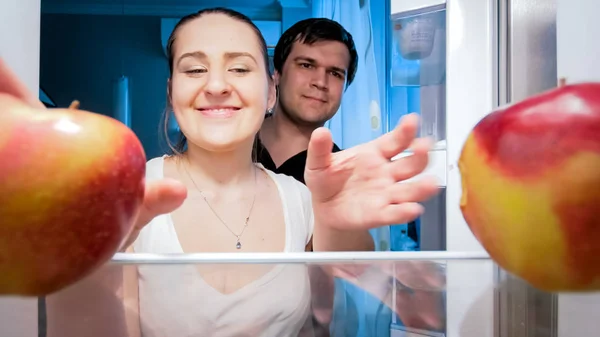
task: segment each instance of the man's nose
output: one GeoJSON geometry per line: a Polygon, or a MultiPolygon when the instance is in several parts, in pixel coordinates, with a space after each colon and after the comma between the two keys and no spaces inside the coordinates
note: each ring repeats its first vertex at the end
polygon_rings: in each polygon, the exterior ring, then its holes
{"type": "Polygon", "coordinates": [[[317,70],[313,72],[313,75],[311,85],[316,88],[323,91],[327,91],[328,89],[328,80],[327,71],[324,69],[317,69],[317,70]]]}
{"type": "Polygon", "coordinates": [[[212,71],[214,72],[209,72],[209,74],[205,88],[205,91],[210,94],[215,96],[222,95],[229,93],[231,89],[230,85],[225,76],[220,72],[212,71]]]}

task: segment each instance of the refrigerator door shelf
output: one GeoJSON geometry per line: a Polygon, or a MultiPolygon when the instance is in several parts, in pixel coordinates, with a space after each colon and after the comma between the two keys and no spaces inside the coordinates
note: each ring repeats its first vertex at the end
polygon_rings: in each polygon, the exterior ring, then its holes
{"type": "MultiPolygon", "coordinates": [[[[426,169],[420,174],[403,182],[408,182],[417,179],[421,178],[423,175],[428,176],[434,176],[438,181],[440,187],[446,187],[446,167],[447,163],[446,144],[446,140],[437,142],[429,153],[429,163],[426,169]]],[[[392,160],[395,160],[412,155],[412,152],[406,151],[392,158],[392,160]]]]}

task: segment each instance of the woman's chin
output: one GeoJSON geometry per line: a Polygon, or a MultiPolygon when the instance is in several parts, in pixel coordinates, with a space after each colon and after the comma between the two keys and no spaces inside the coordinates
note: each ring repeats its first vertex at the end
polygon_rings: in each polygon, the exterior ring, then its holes
{"type": "Polygon", "coordinates": [[[193,141],[188,138],[188,147],[193,144],[196,147],[205,151],[217,153],[239,153],[251,149],[254,137],[250,139],[234,139],[230,137],[215,137],[207,138],[205,137],[201,140],[197,140],[193,141]]]}

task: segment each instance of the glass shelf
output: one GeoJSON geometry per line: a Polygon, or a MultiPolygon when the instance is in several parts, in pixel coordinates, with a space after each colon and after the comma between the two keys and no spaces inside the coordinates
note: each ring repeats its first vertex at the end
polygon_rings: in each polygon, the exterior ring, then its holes
{"type": "MultiPolygon", "coordinates": [[[[489,305],[487,295],[496,293],[511,297],[521,296],[518,290],[527,286],[519,279],[509,275],[504,279],[487,283],[497,267],[484,253],[451,252],[390,252],[348,253],[248,253],[162,255],[140,254],[117,254],[113,261],[85,279],[62,291],[40,299],[40,336],[128,336],[126,329],[141,329],[144,336],[323,336],[317,332],[325,325],[336,336],[407,336],[399,333],[410,331],[417,336],[445,336],[482,337],[492,330],[487,320],[481,321],[482,309],[489,305]],[[348,297],[337,284],[339,280],[364,291],[364,296],[348,297]],[[389,312],[395,313],[403,322],[389,326],[389,312]],[[134,285],[134,292],[120,286],[123,279],[134,285]],[[126,306],[121,299],[124,293],[129,302],[126,306]]],[[[529,331],[547,331],[549,336],[557,336],[557,318],[562,322],[560,336],[577,336],[564,329],[576,329],[568,320],[592,324],[597,318],[594,314],[555,318],[555,322],[533,323],[526,315],[511,323],[529,331]]],[[[584,297],[567,295],[572,308],[577,308],[577,302],[587,305],[584,297]]],[[[509,332],[514,328],[496,317],[499,330],[509,332]]],[[[533,304],[528,315],[542,309],[533,304]]],[[[0,303],[11,298],[0,298],[0,303]]]]}

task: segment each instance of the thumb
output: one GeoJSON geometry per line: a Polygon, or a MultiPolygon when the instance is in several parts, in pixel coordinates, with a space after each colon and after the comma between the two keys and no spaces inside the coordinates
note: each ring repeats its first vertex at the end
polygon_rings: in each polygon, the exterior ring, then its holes
{"type": "Polygon", "coordinates": [[[10,69],[4,60],[0,57],[0,93],[4,93],[23,101],[31,107],[42,108],[46,107],[41,103],[37,97],[30,92],[24,83],[20,81],[16,74],[10,69]]]}
{"type": "Polygon", "coordinates": [[[322,170],[328,168],[331,163],[331,159],[333,144],[332,136],[328,129],[321,127],[313,131],[309,142],[307,154],[306,170],[322,170]]]}
{"type": "Polygon", "coordinates": [[[146,189],[143,204],[139,214],[135,225],[136,229],[140,229],[148,223],[155,217],[159,215],[169,213],[181,206],[187,196],[187,188],[180,182],[173,179],[164,179],[156,181],[150,182],[146,184],[146,189]]]}
{"type": "Polygon", "coordinates": [[[123,252],[134,242],[142,229],[146,225],[155,217],[162,214],[170,213],[179,207],[183,203],[187,196],[187,189],[181,182],[171,179],[164,179],[146,183],[144,199],[134,227],[128,238],[122,245],[120,251],[123,252]]]}

